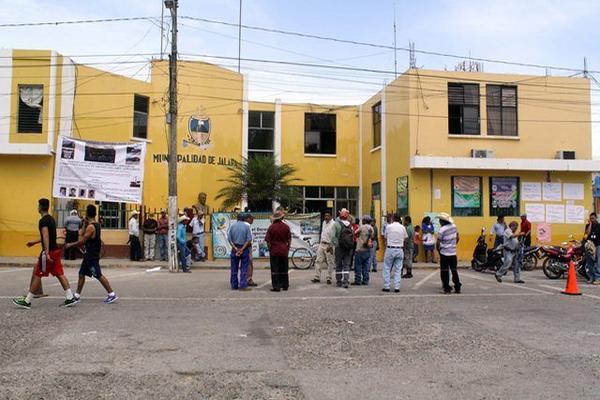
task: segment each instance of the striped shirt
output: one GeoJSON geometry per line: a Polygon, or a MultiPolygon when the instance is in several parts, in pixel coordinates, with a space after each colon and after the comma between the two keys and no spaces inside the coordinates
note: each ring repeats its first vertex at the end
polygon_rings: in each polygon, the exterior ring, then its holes
{"type": "Polygon", "coordinates": [[[438,239],[440,247],[440,254],[447,256],[456,256],[456,248],[458,232],[456,225],[452,224],[448,224],[441,227],[438,234],[438,239]]]}

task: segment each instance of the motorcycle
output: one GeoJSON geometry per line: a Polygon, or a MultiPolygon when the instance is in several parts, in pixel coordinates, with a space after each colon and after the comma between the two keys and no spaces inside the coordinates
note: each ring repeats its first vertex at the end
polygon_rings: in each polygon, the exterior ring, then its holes
{"type": "Polygon", "coordinates": [[[530,271],[537,268],[539,260],[542,258],[542,251],[541,246],[529,246],[523,248],[522,269],[526,271],[530,271]]]}
{"type": "Polygon", "coordinates": [[[497,271],[503,264],[503,246],[501,245],[495,248],[488,249],[485,236],[485,228],[482,228],[481,233],[477,241],[476,247],[473,252],[473,257],[471,262],[471,266],[475,271],[480,272],[488,270],[497,271]]]}
{"type": "Polygon", "coordinates": [[[568,242],[563,242],[562,246],[543,246],[542,251],[546,259],[543,261],[543,271],[547,278],[552,279],[559,279],[568,273],[569,263],[573,260],[577,272],[583,277],[587,279],[588,277],[585,265],[585,249],[581,242],[572,239],[568,242]]]}

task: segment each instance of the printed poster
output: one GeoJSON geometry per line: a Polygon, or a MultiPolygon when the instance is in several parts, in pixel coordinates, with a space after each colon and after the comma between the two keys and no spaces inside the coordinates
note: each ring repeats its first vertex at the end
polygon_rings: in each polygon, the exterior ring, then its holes
{"type": "Polygon", "coordinates": [[[585,211],[583,206],[569,205],[566,206],[565,217],[566,223],[577,224],[583,224],[585,221],[585,211]]]}
{"type": "Polygon", "coordinates": [[[542,203],[525,203],[525,212],[529,221],[532,222],[545,222],[545,205],[542,203]]]}
{"type": "Polygon", "coordinates": [[[58,136],[53,188],[53,197],[58,198],[134,203],[141,204],[142,199],[144,172],[144,162],[146,151],[146,143],[112,143],[85,141],[63,136],[58,136]]]}
{"type": "MultiPolygon", "coordinates": [[[[285,216],[284,222],[290,226],[292,233],[292,242],[290,250],[290,257],[294,249],[301,247],[306,248],[310,248],[309,243],[303,239],[308,238],[312,244],[317,244],[320,240],[321,216],[318,212],[311,214],[298,214],[285,216]]],[[[229,258],[231,247],[227,238],[227,233],[229,228],[237,219],[237,213],[212,213],[212,221],[213,258],[229,258]]],[[[269,251],[265,239],[266,233],[271,223],[271,213],[252,213],[255,219],[251,227],[253,240],[252,245],[252,256],[255,258],[269,258],[269,251]]]]}
{"type": "Polygon", "coordinates": [[[491,207],[504,209],[511,208],[516,209],[518,205],[518,195],[517,178],[509,178],[493,177],[491,180],[491,207]]]}
{"type": "Polygon", "coordinates": [[[584,185],[577,183],[563,183],[563,195],[564,199],[573,200],[584,200],[584,185]]]}
{"type": "Polygon", "coordinates": [[[408,193],[408,176],[404,176],[402,177],[398,177],[396,181],[397,189],[396,187],[397,197],[397,210],[408,210],[408,200],[409,202],[408,193]]]}
{"type": "Polygon", "coordinates": [[[546,204],[546,223],[565,223],[565,206],[561,204],[546,204]]]}
{"type": "Polygon", "coordinates": [[[523,201],[541,201],[542,197],[542,184],[538,182],[522,182],[521,195],[523,201]]]}
{"type": "Polygon", "coordinates": [[[481,196],[480,177],[473,177],[467,176],[465,177],[454,177],[453,182],[454,187],[453,206],[455,208],[481,208],[481,196]]]}
{"type": "Polygon", "coordinates": [[[561,191],[562,187],[561,183],[548,182],[544,182],[542,186],[543,190],[543,201],[561,201],[562,199],[561,191]]]}
{"type": "Polygon", "coordinates": [[[538,242],[544,244],[548,244],[552,242],[552,240],[551,225],[547,223],[541,223],[537,225],[537,238],[538,242]]]}

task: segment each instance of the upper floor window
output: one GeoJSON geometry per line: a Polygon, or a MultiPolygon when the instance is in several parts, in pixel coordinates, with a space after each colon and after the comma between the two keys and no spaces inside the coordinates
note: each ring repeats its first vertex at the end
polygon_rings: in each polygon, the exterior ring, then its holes
{"type": "Polygon", "coordinates": [[[137,93],[134,97],[134,105],[133,128],[133,137],[147,139],[148,135],[148,120],[149,102],[149,98],[145,96],[137,95],[137,93]]]}
{"type": "Polygon", "coordinates": [[[448,83],[448,112],[449,134],[465,134],[480,135],[480,112],[479,108],[480,102],[479,84],[448,83]]]}
{"type": "Polygon", "coordinates": [[[487,107],[487,129],[488,135],[511,136],[518,136],[517,109],[517,90],[516,86],[487,85],[486,88],[487,95],[486,99],[487,107]]]}
{"type": "Polygon", "coordinates": [[[336,114],[312,113],[305,113],[305,154],[317,154],[336,155],[336,114]]]}
{"type": "Polygon", "coordinates": [[[43,85],[19,85],[19,101],[18,112],[17,133],[42,133],[43,99],[43,85]]]}
{"type": "Polygon", "coordinates": [[[381,146],[381,123],[382,119],[381,112],[381,102],[377,102],[372,108],[373,138],[373,148],[377,148],[377,147],[381,146]]]}
{"type": "Polygon", "coordinates": [[[274,112],[264,111],[249,111],[248,118],[248,157],[250,158],[262,155],[274,154],[274,112]]]}

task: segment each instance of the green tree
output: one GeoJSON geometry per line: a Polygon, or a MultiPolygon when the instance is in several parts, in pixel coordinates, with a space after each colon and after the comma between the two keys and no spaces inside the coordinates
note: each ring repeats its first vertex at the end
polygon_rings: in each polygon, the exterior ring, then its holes
{"type": "Polygon", "coordinates": [[[249,208],[254,211],[266,211],[271,209],[271,201],[277,201],[285,208],[293,208],[301,205],[302,195],[299,187],[291,185],[300,180],[294,177],[297,170],[292,164],[277,165],[275,157],[271,155],[263,155],[248,159],[244,158],[241,162],[237,162],[227,167],[230,176],[219,181],[225,184],[218,192],[217,199],[222,199],[224,208],[231,208],[239,204],[246,197],[249,208]]]}

